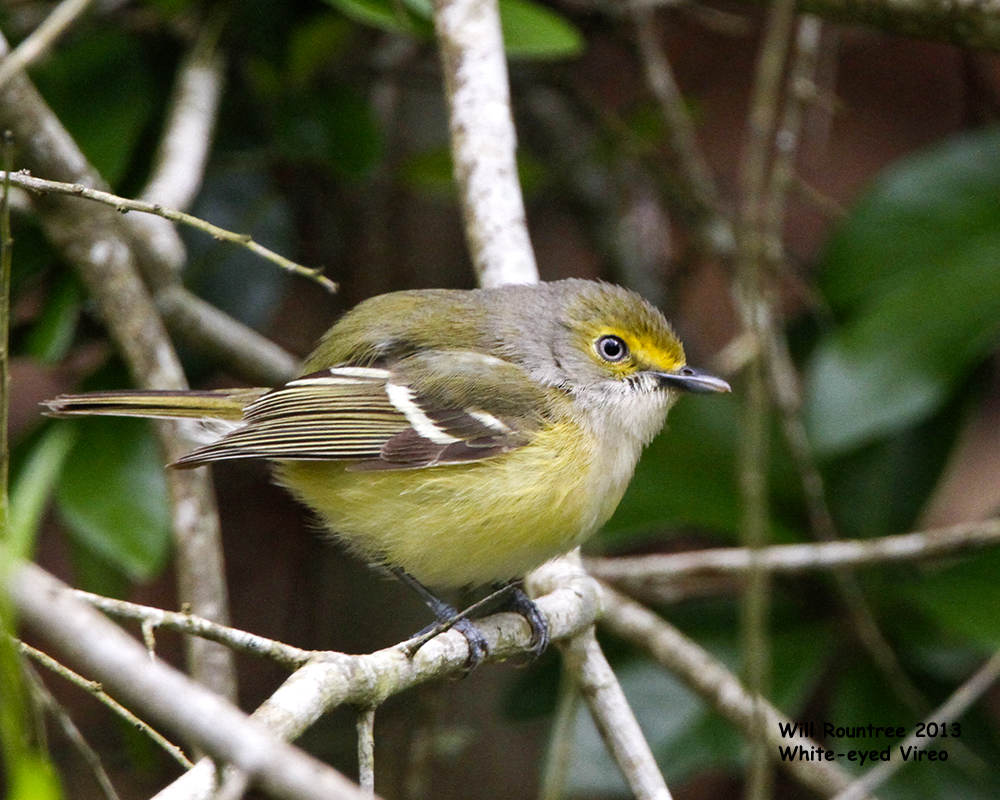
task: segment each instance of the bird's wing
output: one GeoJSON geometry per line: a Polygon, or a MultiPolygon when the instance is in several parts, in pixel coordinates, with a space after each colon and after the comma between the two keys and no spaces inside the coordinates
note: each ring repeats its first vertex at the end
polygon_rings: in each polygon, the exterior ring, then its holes
{"type": "Polygon", "coordinates": [[[434,352],[412,356],[386,368],[339,366],[306,375],[260,397],[245,408],[242,426],[214,443],[201,448],[176,462],[176,466],[191,467],[218,460],[253,457],[281,460],[350,460],[354,470],[409,469],[439,464],[475,461],[525,445],[543,423],[543,416],[550,400],[547,391],[531,380],[523,368],[495,357],[472,352],[434,352]]]}

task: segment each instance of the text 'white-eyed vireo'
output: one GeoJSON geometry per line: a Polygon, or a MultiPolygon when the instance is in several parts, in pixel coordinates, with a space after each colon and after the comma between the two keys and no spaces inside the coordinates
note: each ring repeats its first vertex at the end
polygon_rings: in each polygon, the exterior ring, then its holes
{"type": "MultiPolygon", "coordinates": [[[[420,590],[422,584],[445,589],[508,582],[584,541],[612,515],[630,480],[641,451],[663,425],[668,410],[681,392],[729,392],[727,382],[686,366],[683,348],[660,312],[636,294],[611,284],[574,279],[476,290],[419,290],[385,294],[362,302],[335,324],[305,363],[302,376],[274,389],[158,392],[112,392],[60,397],[47,404],[55,415],[97,414],[200,418],[230,423],[219,438],[179,460],[174,467],[195,467],[224,459],[263,458],[274,462],[277,479],[320,516],[332,533],[369,562],[387,566],[420,590]]],[[[544,620],[518,590],[515,603],[533,626],[539,649],[548,641],[544,620]]],[[[484,656],[484,644],[471,625],[463,624],[473,662],[484,656]]],[[[440,617],[454,610],[425,596],[440,617]]]]}

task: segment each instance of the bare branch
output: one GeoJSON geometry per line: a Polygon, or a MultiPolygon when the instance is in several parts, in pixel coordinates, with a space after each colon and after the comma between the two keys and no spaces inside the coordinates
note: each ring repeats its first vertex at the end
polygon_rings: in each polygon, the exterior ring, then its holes
{"type": "MultiPolygon", "coordinates": [[[[825,543],[771,546],[762,550],[758,557],[758,567],[771,572],[796,573],[819,569],[853,569],[901,561],[917,560],[1000,544],[1000,518],[982,522],[966,523],[920,532],[882,537],[866,540],[841,540],[825,543]]],[[[627,586],[645,586],[668,582],[682,577],[731,575],[741,577],[750,569],[751,558],[749,551],[743,548],[719,548],[673,554],[586,560],[587,570],[597,578],[627,586]]]]}
{"type": "Polygon", "coordinates": [[[107,800],[120,800],[118,795],[96,751],[91,747],[67,711],[59,703],[51,693],[33,668],[24,669],[25,677],[35,698],[36,704],[43,708],[51,715],[62,730],[64,735],[85,761],[107,800]]]}
{"type": "MultiPolygon", "coordinates": [[[[291,676],[254,712],[253,717],[282,739],[291,740],[302,734],[326,711],[345,704],[373,708],[389,697],[432,679],[464,673],[469,647],[461,633],[448,631],[427,643],[411,658],[406,655],[407,642],[371,654],[357,656],[338,653],[319,653],[291,676]]],[[[592,626],[599,610],[597,583],[584,573],[577,558],[554,559],[528,576],[530,591],[546,620],[554,640],[564,639],[592,626]]],[[[526,621],[519,614],[501,613],[475,622],[489,643],[490,660],[500,661],[530,651],[533,635],[526,621]]],[[[156,800],[206,800],[211,797],[215,784],[215,772],[210,762],[200,762],[194,768],[158,794],[156,800]]]]}
{"type": "MultiPolygon", "coordinates": [[[[886,33],[936,41],[946,41],[965,48],[1000,51],[1000,0],[874,0],[855,2],[851,0],[799,0],[797,12],[814,14],[828,20],[848,24],[864,25],[886,33]]],[[[624,15],[639,9],[669,8],[678,6],[678,0],[562,0],[567,6],[624,15]]],[[[750,5],[764,5],[760,0],[750,0],[750,5]]]]}
{"type": "Polygon", "coordinates": [[[297,374],[299,361],[278,345],[224,313],[213,305],[193,294],[179,283],[161,289],[155,296],[157,305],[171,329],[183,340],[198,343],[202,352],[233,369],[253,383],[268,386],[281,385],[297,374]]]}
{"type": "Polygon", "coordinates": [[[658,103],[665,124],[669,158],[667,166],[673,179],[681,184],[684,197],[689,206],[688,211],[694,219],[703,239],[715,255],[731,256],[735,245],[732,223],[723,215],[714,176],[698,143],[694,125],[685,106],[668,61],[659,43],[653,15],[648,9],[634,12],[639,53],[642,59],[646,80],[658,103]]]}
{"type": "MultiPolygon", "coordinates": [[[[186,380],[161,319],[138,272],[137,238],[123,227],[120,213],[94,203],[82,214],[80,202],[64,196],[45,195],[35,201],[45,233],[67,261],[77,267],[138,386],[160,389],[186,388],[186,380]]],[[[168,475],[174,536],[177,543],[180,595],[197,613],[224,623],[229,614],[217,515],[208,476],[192,471],[173,471],[168,475]]],[[[21,74],[14,76],[0,92],[0,127],[11,130],[29,167],[73,183],[103,187],[101,179],[30,82],[21,74]]],[[[235,696],[235,671],[230,652],[214,643],[190,639],[189,657],[194,675],[226,696],[235,696]]],[[[157,425],[162,448],[171,462],[193,446],[181,427],[162,422],[157,425]]],[[[6,51],[6,43],[0,35],[0,50],[6,51]]]]}
{"type": "Polygon", "coordinates": [[[83,198],[110,206],[123,213],[135,211],[154,215],[198,229],[217,239],[239,245],[268,260],[285,270],[316,282],[332,293],[337,291],[337,284],[321,274],[320,270],[303,266],[257,243],[249,235],[229,231],[185,212],[163,207],[156,203],[125,198],[103,190],[90,188],[78,183],[66,183],[36,178],[24,171],[10,174],[11,185],[42,194],[49,193],[83,198]]]}
{"type": "Polygon", "coordinates": [[[461,199],[467,240],[480,285],[485,287],[508,283],[534,283],[538,281],[538,272],[526,225],[525,213],[516,164],[516,136],[511,113],[507,70],[497,0],[434,0],[434,22],[445,78],[445,90],[450,112],[451,144],[455,175],[461,199]]]}
{"type": "Polygon", "coordinates": [[[370,795],[374,795],[375,779],[374,727],[375,721],[375,707],[367,707],[358,714],[357,724],[359,783],[362,791],[370,795]]]}
{"type": "Polygon", "coordinates": [[[185,755],[181,749],[105,692],[101,683],[89,680],[66,667],[47,654],[23,642],[19,642],[20,651],[27,655],[43,666],[89,694],[122,718],[131,726],[142,732],[174,758],[186,770],[194,765],[185,755]]]}
{"type": "Polygon", "coordinates": [[[668,800],[672,797],[618,681],[597,642],[593,629],[589,628],[571,639],[561,647],[566,663],[565,669],[573,672],[581,693],[587,702],[596,726],[632,792],[638,800],[668,800]]]}
{"type": "Polygon", "coordinates": [[[187,738],[223,762],[233,764],[265,790],[287,800],[358,800],[367,796],[341,774],[274,736],[225,700],[157,659],[150,661],[143,646],[97,612],[76,599],[71,589],[32,564],[20,564],[12,570],[9,590],[24,623],[45,638],[71,662],[95,676],[124,702],[156,719],[170,729],[187,738]]]}
{"type": "Polygon", "coordinates": [[[561,677],[558,700],[551,730],[548,751],[546,755],[541,789],[539,795],[540,800],[559,800],[566,796],[565,786],[573,751],[573,738],[576,717],[580,696],[577,672],[563,669],[561,677]]]}
{"type": "Polygon", "coordinates": [[[744,386],[745,397],[741,414],[741,434],[737,465],[741,504],[740,537],[749,550],[751,563],[742,603],[743,658],[745,677],[751,697],[752,713],[756,733],[749,737],[750,755],[748,764],[746,797],[750,800],[761,800],[771,795],[771,764],[765,748],[765,698],[770,690],[771,662],[768,622],[770,607],[769,574],[758,566],[763,548],[769,543],[770,517],[768,494],[769,435],[772,406],[767,390],[766,348],[776,335],[775,285],[765,246],[765,218],[768,163],[777,122],[782,81],[794,18],[795,0],[776,0],[767,12],[764,36],[756,64],[753,92],[746,127],[746,139],[739,176],[739,210],[737,224],[736,291],[744,327],[757,341],[760,351],[747,367],[744,386]]]}
{"type": "Polygon", "coordinates": [[[107,597],[76,589],[75,594],[77,598],[112,617],[138,621],[152,628],[161,628],[193,635],[226,645],[236,650],[250,654],[271,659],[289,669],[299,668],[316,654],[311,652],[241,630],[222,625],[190,613],[173,612],[107,597]]]}

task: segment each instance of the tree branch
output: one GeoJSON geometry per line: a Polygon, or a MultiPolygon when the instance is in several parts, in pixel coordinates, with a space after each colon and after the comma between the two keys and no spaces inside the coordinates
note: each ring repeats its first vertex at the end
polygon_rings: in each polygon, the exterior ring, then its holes
{"type": "MultiPolygon", "coordinates": [[[[796,573],[818,569],[845,570],[896,562],[922,559],[1000,544],[1000,518],[982,522],[966,523],[925,531],[863,540],[838,540],[832,542],[770,546],[759,553],[757,567],[771,572],[796,573]]],[[[745,576],[751,565],[751,554],[746,548],[719,548],[662,555],[591,559],[586,560],[587,572],[602,580],[634,588],[654,586],[687,577],[745,576]]]]}
{"type": "Polygon", "coordinates": [[[36,566],[22,563],[12,571],[8,589],[23,622],[41,636],[79,668],[98,677],[102,684],[131,707],[139,709],[225,763],[233,764],[256,784],[279,797],[291,800],[358,800],[367,796],[341,774],[274,736],[222,698],[158,660],[150,660],[144,648],[123,631],[74,597],[72,590],[36,566]]]}
{"type": "Polygon", "coordinates": [[[85,691],[120,717],[130,726],[142,732],[163,749],[184,768],[190,768],[194,765],[186,756],[181,749],[105,692],[101,683],[89,680],[71,670],[47,654],[23,642],[19,642],[21,652],[35,660],[39,664],[85,691]]]}
{"type": "Polygon", "coordinates": [[[37,178],[24,171],[10,174],[9,179],[12,185],[40,194],[54,194],[83,198],[112,207],[122,214],[133,211],[157,216],[195,228],[219,240],[243,246],[259,256],[294,274],[313,280],[332,293],[337,291],[336,283],[322,275],[320,270],[303,266],[267,248],[255,241],[247,234],[235,233],[189,214],[148,201],[125,198],[104,190],[91,188],[80,183],[68,183],[37,178]]]}
{"type": "Polygon", "coordinates": [[[670,800],[671,795],[654,757],[623,692],[595,637],[592,627],[565,642],[561,648],[566,662],[566,669],[572,673],[582,695],[588,704],[594,721],[613,759],[618,765],[630,789],[638,800],[670,800]]]}
{"type": "Polygon", "coordinates": [[[508,283],[533,283],[538,281],[538,272],[528,233],[516,162],[516,136],[511,111],[507,70],[497,0],[434,0],[434,21],[445,80],[445,92],[449,107],[452,154],[470,252],[481,286],[488,287],[508,283]]]}
{"type": "MultiPolygon", "coordinates": [[[[429,680],[464,673],[468,655],[468,644],[463,635],[452,630],[438,636],[427,643],[411,658],[406,654],[407,642],[366,655],[349,655],[334,652],[318,653],[286,680],[251,716],[282,740],[294,740],[326,712],[342,705],[376,707],[388,698],[429,680]]],[[[554,641],[570,637],[593,625],[599,610],[599,587],[572,558],[561,558],[548,563],[531,574],[528,580],[531,593],[548,624],[554,641]]],[[[507,612],[494,615],[475,622],[489,644],[491,661],[501,661],[530,651],[533,634],[522,615],[507,612]]],[[[204,761],[157,794],[157,800],[207,800],[215,790],[215,771],[210,762],[204,761]]]]}
{"type": "Polygon", "coordinates": [[[648,85],[658,104],[665,124],[668,153],[667,167],[672,179],[679,182],[691,216],[702,238],[713,254],[731,257],[735,243],[732,222],[723,214],[715,178],[699,145],[689,111],[685,106],[668,61],[657,39],[657,30],[652,12],[647,9],[634,11],[638,47],[648,85]]]}
{"type": "MultiPolygon", "coordinates": [[[[152,298],[138,275],[135,240],[123,226],[120,214],[105,205],[89,204],[84,212],[77,199],[47,194],[35,201],[44,230],[54,245],[79,271],[138,386],[154,389],[180,389],[188,385],[152,298]]],[[[217,515],[209,477],[194,470],[175,470],[168,473],[181,599],[201,615],[224,623],[229,616],[217,515]]],[[[15,75],[0,92],[0,127],[12,131],[22,157],[30,167],[51,176],[90,186],[104,186],[101,179],[30,82],[22,75],[15,75]]],[[[191,639],[189,657],[193,674],[224,696],[235,696],[235,671],[230,652],[216,644],[191,639]]],[[[194,446],[182,427],[163,421],[156,425],[167,460],[174,461],[194,446]]],[[[6,51],[6,43],[0,35],[0,51],[6,51]]]]}

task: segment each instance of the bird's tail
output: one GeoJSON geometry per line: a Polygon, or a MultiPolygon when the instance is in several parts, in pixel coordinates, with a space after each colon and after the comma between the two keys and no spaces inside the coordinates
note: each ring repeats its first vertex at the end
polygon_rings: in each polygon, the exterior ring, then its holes
{"type": "Polygon", "coordinates": [[[244,408],[270,390],[261,388],[246,389],[158,391],[154,390],[108,391],[74,395],[61,395],[42,404],[48,416],[63,417],[93,415],[128,416],[155,418],[189,418],[240,421],[244,408]]]}

